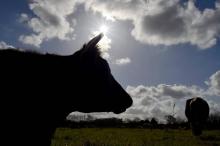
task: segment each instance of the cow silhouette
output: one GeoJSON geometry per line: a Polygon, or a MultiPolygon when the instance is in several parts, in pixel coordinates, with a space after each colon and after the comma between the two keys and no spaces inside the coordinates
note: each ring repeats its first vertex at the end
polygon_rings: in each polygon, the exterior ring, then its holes
{"type": "Polygon", "coordinates": [[[0,73],[1,77],[0,81],[1,109],[1,133],[3,133],[2,142],[7,145],[38,146],[46,146],[50,145],[50,139],[57,126],[62,125],[69,113],[76,111],[88,113],[91,112],[113,112],[117,114],[123,112],[132,105],[132,99],[114,78],[111,73],[108,63],[100,55],[99,48],[97,44],[101,39],[103,35],[101,33],[83,46],[80,50],[69,56],[62,56],[47,54],[41,54],[33,52],[29,52],[14,50],[0,50],[0,73]]]}
{"type": "Polygon", "coordinates": [[[202,134],[202,130],[205,123],[208,118],[209,114],[209,106],[207,102],[203,99],[199,97],[196,97],[189,99],[186,101],[185,114],[188,120],[188,121],[191,125],[193,135],[198,136],[202,134]]]}

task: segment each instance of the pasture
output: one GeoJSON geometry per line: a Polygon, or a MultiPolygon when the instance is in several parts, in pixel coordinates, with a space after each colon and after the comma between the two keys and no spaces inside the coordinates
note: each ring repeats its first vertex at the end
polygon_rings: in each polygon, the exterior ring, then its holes
{"type": "Polygon", "coordinates": [[[198,137],[192,136],[191,130],[157,129],[149,129],[115,128],[81,128],[77,129],[63,128],[57,128],[53,138],[51,146],[220,146],[220,131],[216,130],[204,131],[203,135],[198,137]]]}

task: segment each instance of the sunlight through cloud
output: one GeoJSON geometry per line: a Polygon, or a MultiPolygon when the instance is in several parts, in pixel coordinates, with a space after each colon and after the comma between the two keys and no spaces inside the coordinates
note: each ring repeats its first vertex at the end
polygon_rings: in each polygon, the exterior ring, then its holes
{"type": "Polygon", "coordinates": [[[108,29],[109,29],[106,25],[102,25],[99,30],[99,31],[105,35],[107,32],[108,34],[108,29]]]}

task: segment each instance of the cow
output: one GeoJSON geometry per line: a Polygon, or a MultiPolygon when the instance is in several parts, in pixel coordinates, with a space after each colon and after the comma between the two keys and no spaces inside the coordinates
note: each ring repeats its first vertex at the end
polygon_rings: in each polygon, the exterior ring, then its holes
{"type": "Polygon", "coordinates": [[[191,125],[193,135],[198,136],[202,134],[202,130],[205,123],[209,116],[209,106],[207,102],[203,99],[199,97],[194,97],[192,98],[187,100],[186,103],[185,110],[185,114],[188,120],[188,121],[191,125]]]}
{"type": "Polygon", "coordinates": [[[5,143],[6,145],[39,146],[49,146],[51,143],[51,139],[56,127],[61,126],[70,112],[77,111],[86,113],[95,112],[113,112],[117,114],[124,112],[129,107],[132,105],[132,99],[129,95],[115,79],[111,73],[111,71],[107,61],[100,56],[99,46],[96,44],[103,38],[103,33],[91,39],[88,43],[84,44],[82,48],[73,54],[64,56],[49,54],[42,54],[31,51],[21,51],[13,49],[3,50],[0,51],[0,73],[1,77],[0,81],[1,111],[1,121],[2,125],[1,132],[4,136],[1,138],[5,143]]]}

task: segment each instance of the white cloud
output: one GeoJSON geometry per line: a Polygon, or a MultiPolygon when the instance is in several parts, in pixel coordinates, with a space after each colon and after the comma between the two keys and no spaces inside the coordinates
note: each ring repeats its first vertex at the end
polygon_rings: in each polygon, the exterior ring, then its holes
{"type": "Polygon", "coordinates": [[[31,34],[33,35],[26,35],[28,36],[22,35],[19,37],[19,41],[23,42],[24,44],[33,45],[37,47],[39,47],[43,40],[42,41],[43,38],[42,37],[35,34],[31,34]]]}
{"type": "Polygon", "coordinates": [[[30,20],[29,16],[25,13],[21,13],[18,21],[21,23],[25,23],[29,21],[30,20]]]}
{"type": "Polygon", "coordinates": [[[10,45],[3,41],[0,41],[0,49],[9,49],[10,48],[11,49],[16,48],[14,46],[10,45]]]}
{"type": "Polygon", "coordinates": [[[127,57],[125,58],[121,58],[116,60],[115,63],[117,65],[125,65],[131,63],[131,59],[127,57]]]}
{"type": "Polygon", "coordinates": [[[185,43],[189,43],[196,46],[201,49],[206,49],[215,45],[220,33],[220,3],[216,1],[216,5],[215,9],[206,9],[202,11],[195,6],[194,1],[188,1],[183,4],[180,0],[128,0],[61,0],[63,1],[55,0],[34,0],[29,4],[30,8],[37,17],[31,18],[24,14],[21,14],[22,21],[26,21],[28,18],[28,25],[33,31],[33,33],[29,35],[22,35],[19,40],[24,43],[34,45],[39,47],[42,42],[53,38],[57,38],[63,40],[70,39],[67,35],[74,32],[74,27],[67,19],[68,16],[73,14],[79,4],[83,4],[87,12],[91,12],[99,13],[106,18],[112,20],[129,20],[133,25],[132,35],[136,40],[146,44],[155,45],[175,45],[185,43]]]}
{"type": "Polygon", "coordinates": [[[127,87],[127,91],[135,98],[141,98],[147,94],[150,97],[154,97],[158,99],[164,97],[169,97],[177,99],[181,99],[187,97],[197,96],[201,96],[205,94],[205,91],[202,89],[196,86],[192,86],[176,85],[172,85],[160,84],[156,86],[152,86],[146,87],[142,85],[140,85],[136,87],[129,86],[127,87]]]}
{"type": "Polygon", "coordinates": [[[141,119],[155,117],[162,122],[165,120],[165,116],[168,115],[172,114],[177,113],[176,116],[180,117],[180,115],[182,119],[185,119],[184,114],[184,109],[182,109],[178,106],[176,106],[173,112],[173,107],[176,103],[178,101],[185,100],[188,98],[195,96],[201,96],[206,95],[205,94],[204,90],[199,88],[199,87],[194,86],[188,87],[190,86],[178,85],[169,85],[161,84],[157,86],[145,86],[141,85],[136,87],[128,86],[126,90],[132,97],[134,101],[134,103],[132,107],[126,112],[126,114],[130,114],[134,116],[138,116],[137,115],[136,111],[138,111],[139,115],[138,113],[139,118],[143,118],[141,119]]]}
{"type": "Polygon", "coordinates": [[[207,100],[208,103],[211,108],[210,109],[210,114],[213,114],[220,113],[220,103],[215,102],[211,100],[207,100]]]}
{"type": "MultiPolygon", "coordinates": [[[[55,0],[35,0],[28,4],[30,8],[36,16],[37,17],[30,18],[28,22],[28,26],[33,30],[33,33],[29,35],[21,35],[19,38],[20,41],[26,44],[33,45],[37,47],[40,47],[41,43],[50,39],[57,38],[61,40],[66,40],[71,39],[67,36],[72,33],[73,33],[74,29],[72,28],[70,23],[67,19],[67,16],[73,13],[75,9],[75,7],[76,1],[72,0],[61,0],[63,1],[55,0]]],[[[20,19],[26,19],[27,17],[26,15],[22,14],[20,19]]]]}
{"type": "Polygon", "coordinates": [[[205,98],[209,105],[210,109],[210,113],[220,112],[220,103],[213,100],[212,96],[220,96],[220,70],[210,76],[210,80],[205,82],[208,85],[207,90],[197,86],[173,85],[160,84],[156,86],[145,86],[141,85],[134,87],[129,85],[126,90],[131,96],[134,102],[132,106],[125,113],[121,114],[128,117],[138,117],[142,119],[147,118],[156,117],[159,121],[164,122],[165,120],[165,116],[169,114],[175,114],[175,116],[182,119],[186,119],[184,112],[185,110],[185,103],[187,99],[197,96],[205,98]]]}
{"type": "Polygon", "coordinates": [[[107,18],[110,18],[116,20],[131,20],[134,26],[133,30],[131,32],[135,39],[143,43],[154,45],[176,45],[182,43],[189,43],[197,46],[201,49],[206,49],[215,45],[219,36],[220,30],[220,4],[216,3],[216,9],[206,9],[203,11],[201,11],[195,6],[193,1],[189,1],[185,4],[181,4],[179,0],[139,0],[141,1],[129,0],[125,1],[119,0],[114,0],[110,1],[104,0],[86,0],[85,3],[87,10],[91,10],[100,13],[107,18]]]}
{"type": "Polygon", "coordinates": [[[206,84],[210,86],[208,92],[209,90],[209,94],[212,95],[220,96],[220,70],[218,71],[209,78],[209,81],[206,81],[206,84]]]}
{"type": "Polygon", "coordinates": [[[84,1],[86,10],[92,10],[92,11],[101,13],[105,18],[112,20],[118,19],[119,20],[123,20],[132,19],[136,18],[137,15],[140,15],[142,10],[145,9],[146,4],[145,0],[110,0],[112,1],[106,0],[86,0],[84,1]]]}

